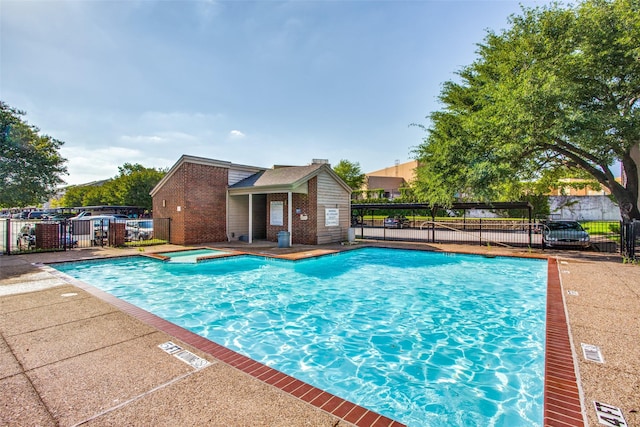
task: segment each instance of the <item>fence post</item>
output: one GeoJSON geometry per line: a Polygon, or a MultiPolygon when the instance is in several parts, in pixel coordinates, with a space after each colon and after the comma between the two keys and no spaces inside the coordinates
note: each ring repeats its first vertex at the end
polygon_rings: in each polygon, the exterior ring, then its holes
{"type": "Polygon", "coordinates": [[[626,230],[625,229],[625,225],[623,221],[622,220],[619,222],[620,226],[620,233],[619,237],[620,249],[620,253],[623,257],[624,256],[626,251],[625,246],[626,242],[625,235],[626,230]]]}
{"type": "Polygon", "coordinates": [[[60,239],[60,243],[64,252],[67,250],[67,236],[65,222],[63,221],[58,222],[58,223],[60,239]]]}
{"type": "Polygon", "coordinates": [[[634,219],[626,225],[625,229],[626,245],[625,243],[626,251],[625,256],[630,259],[636,261],[636,241],[637,237],[640,233],[640,222],[634,219]]]}
{"type": "Polygon", "coordinates": [[[384,218],[382,222],[383,228],[383,240],[386,240],[386,225],[384,221],[384,218]]]}
{"type": "Polygon", "coordinates": [[[432,221],[431,225],[432,231],[432,243],[435,243],[435,215],[433,211],[433,210],[431,211],[432,215],[432,221]]]}
{"type": "Polygon", "coordinates": [[[482,218],[479,218],[479,242],[481,246],[482,244],[482,218]]]}
{"type": "Polygon", "coordinates": [[[9,255],[11,254],[11,218],[7,218],[6,221],[6,254],[9,255]]]}

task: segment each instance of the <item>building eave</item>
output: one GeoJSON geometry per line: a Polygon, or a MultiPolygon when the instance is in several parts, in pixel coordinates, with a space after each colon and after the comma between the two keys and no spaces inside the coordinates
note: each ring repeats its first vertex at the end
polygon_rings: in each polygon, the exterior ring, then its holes
{"type": "Polygon", "coordinates": [[[177,171],[183,164],[187,163],[203,165],[222,168],[239,170],[254,173],[265,170],[265,168],[239,164],[235,164],[227,161],[218,160],[183,154],[175,164],[170,169],[167,173],[149,193],[153,197],[177,171]]]}

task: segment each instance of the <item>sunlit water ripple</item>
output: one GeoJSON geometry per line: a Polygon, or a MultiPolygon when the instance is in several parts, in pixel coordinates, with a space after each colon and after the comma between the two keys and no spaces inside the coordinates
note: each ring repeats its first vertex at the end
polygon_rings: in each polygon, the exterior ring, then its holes
{"type": "Polygon", "coordinates": [[[410,426],[537,426],[542,424],[546,276],[547,262],[538,260],[446,254],[416,251],[366,248],[331,256],[294,262],[247,256],[228,258],[197,264],[173,264],[140,257],[87,263],[68,263],[56,268],[209,339],[306,382],[410,426]]]}

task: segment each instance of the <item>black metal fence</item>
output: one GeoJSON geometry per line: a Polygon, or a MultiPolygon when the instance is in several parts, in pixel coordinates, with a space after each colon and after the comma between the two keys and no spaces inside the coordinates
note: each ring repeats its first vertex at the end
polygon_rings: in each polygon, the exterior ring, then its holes
{"type": "Polygon", "coordinates": [[[170,219],[150,219],[146,218],[124,219],[108,218],[98,216],[74,220],[58,221],[14,219],[0,219],[0,254],[11,254],[41,251],[58,251],[76,248],[83,248],[113,246],[142,246],[165,243],[169,240],[170,230],[170,219]]]}
{"type": "Polygon", "coordinates": [[[640,221],[635,221],[634,221],[623,224],[621,229],[622,241],[622,254],[625,260],[632,261],[636,261],[640,260],[640,221]]]}
{"type": "MultiPolygon", "coordinates": [[[[524,247],[542,249],[550,245],[543,245],[545,233],[549,228],[546,221],[526,218],[474,218],[466,216],[460,217],[432,217],[424,215],[383,215],[372,213],[368,215],[359,215],[360,211],[352,215],[352,226],[355,230],[355,237],[365,239],[433,243],[447,243],[512,247],[524,247]]],[[[588,235],[588,242],[578,240],[574,242],[561,238],[559,242],[552,242],[552,247],[580,248],[612,253],[622,252],[623,227],[620,221],[579,221],[588,235]]],[[[636,230],[640,229],[637,225],[636,230]]]]}

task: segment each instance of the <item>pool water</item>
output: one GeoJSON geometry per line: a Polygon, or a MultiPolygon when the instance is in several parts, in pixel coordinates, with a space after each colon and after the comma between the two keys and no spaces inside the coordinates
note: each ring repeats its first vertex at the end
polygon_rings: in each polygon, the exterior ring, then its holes
{"type": "Polygon", "coordinates": [[[198,264],[171,264],[143,257],[63,264],[55,268],[209,339],[317,387],[410,426],[476,425],[481,426],[542,426],[546,282],[547,261],[500,257],[492,258],[394,249],[364,248],[335,255],[293,262],[250,256],[231,257],[198,264]]]}

